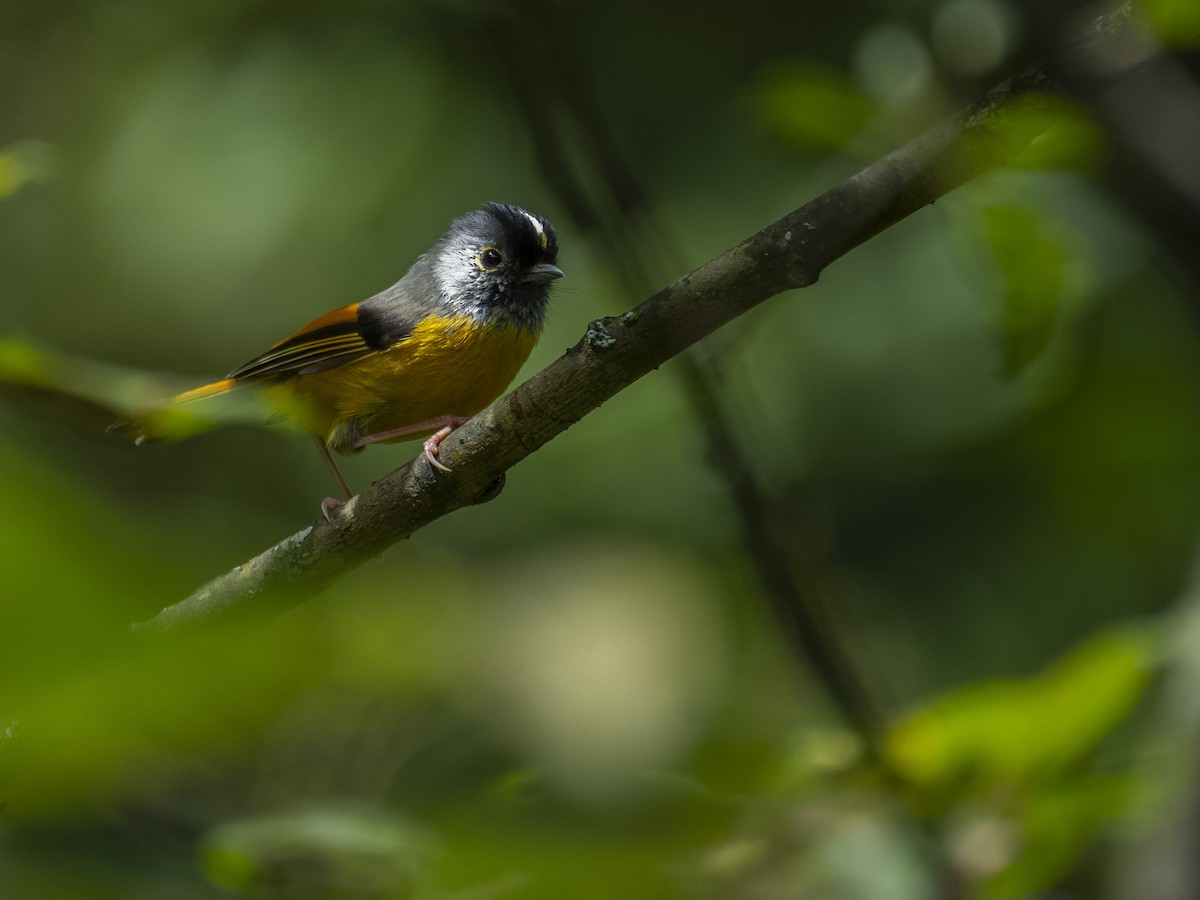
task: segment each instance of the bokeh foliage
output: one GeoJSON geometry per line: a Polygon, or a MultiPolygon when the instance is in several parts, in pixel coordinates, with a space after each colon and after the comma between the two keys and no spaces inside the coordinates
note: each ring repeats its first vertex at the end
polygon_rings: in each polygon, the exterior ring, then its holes
{"type": "MultiPolygon", "coordinates": [[[[446,518],[275,623],[163,637],[128,627],[309,522],[332,484],[308,441],[235,409],[241,424],[142,449],[103,429],[161,394],[220,375],[318,314],[384,288],[462,210],[490,199],[522,203],[557,223],[566,277],[528,374],[575,342],[589,320],[633,305],[588,224],[574,220],[546,179],[502,61],[518,57],[538,81],[559,78],[556,50],[587,75],[679,258],[678,276],[964,104],[1039,50],[1059,21],[998,0],[892,3],[693,5],[685,17],[663,5],[181,2],[16,2],[0,11],[0,288],[6,302],[0,369],[6,508],[0,550],[0,895],[19,897],[662,897],[762,898],[1089,897],[1133,869],[1130,835],[1186,814],[1187,755],[1158,690],[1197,650],[1184,601],[1200,500],[1200,369],[1189,272],[1155,242],[1154,208],[1122,205],[1120,146],[1082,103],[1041,103],[1015,112],[1014,132],[1039,134],[1016,158],[856,250],[808,290],[779,297],[712,340],[725,407],[763,485],[789,567],[833,623],[836,648],[862,676],[882,724],[880,736],[855,734],[771,614],[714,459],[670,369],[637,384],[515,470],[498,501],[446,518]],[[530,35],[517,55],[494,46],[496,35],[530,35]]],[[[1170,45],[1194,45],[1197,19],[1189,3],[1146,1],[1152,23],[1170,45]]],[[[345,465],[361,487],[414,452],[403,445],[370,450],[345,465]]]]}

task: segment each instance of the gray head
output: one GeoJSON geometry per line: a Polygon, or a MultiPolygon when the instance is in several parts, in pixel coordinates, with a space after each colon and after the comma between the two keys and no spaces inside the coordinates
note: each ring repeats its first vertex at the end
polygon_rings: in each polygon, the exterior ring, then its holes
{"type": "Polygon", "coordinates": [[[514,205],[491,203],[458,217],[426,255],[442,298],[455,313],[479,319],[497,320],[540,331],[544,321],[550,283],[564,274],[556,265],[558,245],[554,230],[547,220],[514,205]]]}

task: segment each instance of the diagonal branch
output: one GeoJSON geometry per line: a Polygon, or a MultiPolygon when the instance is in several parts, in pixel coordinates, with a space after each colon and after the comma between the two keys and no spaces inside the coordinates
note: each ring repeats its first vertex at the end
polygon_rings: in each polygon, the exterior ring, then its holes
{"type": "MultiPolygon", "coordinates": [[[[1056,85],[1047,73],[1035,68],[999,86],[963,113],[943,122],[662,290],[625,314],[592,322],[579,342],[564,355],[453,433],[442,445],[441,459],[454,469],[452,476],[434,473],[420,458],[388,475],[342,507],[331,524],[321,520],[206,585],[190,597],[162,611],[145,627],[164,628],[231,615],[272,616],[318,593],[337,578],[445,514],[495,497],[506,471],[626,387],[724,325],[777,293],[813,284],[825,267],[883,230],[1023,149],[1044,127],[1044,118],[1010,114],[1015,106],[1039,105],[1056,85]]],[[[1112,28],[1096,28],[1093,41],[1107,42],[1112,28]]]]}

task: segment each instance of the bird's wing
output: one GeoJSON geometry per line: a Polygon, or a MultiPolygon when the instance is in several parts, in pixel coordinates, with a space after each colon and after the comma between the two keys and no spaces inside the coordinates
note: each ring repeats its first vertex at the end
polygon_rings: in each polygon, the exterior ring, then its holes
{"type": "Polygon", "coordinates": [[[383,340],[370,315],[360,316],[360,304],[354,304],[333,311],[313,321],[297,332],[241,366],[229,374],[228,378],[238,381],[256,381],[291,375],[309,375],[343,365],[383,349],[390,344],[383,340]]]}

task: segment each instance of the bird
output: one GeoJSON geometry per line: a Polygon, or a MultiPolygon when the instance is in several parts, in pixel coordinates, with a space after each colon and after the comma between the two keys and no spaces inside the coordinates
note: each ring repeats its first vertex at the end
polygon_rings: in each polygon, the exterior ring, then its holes
{"type": "MultiPolygon", "coordinates": [[[[557,264],[558,240],[549,220],[513,204],[489,203],[460,215],[396,283],[365,300],[330,311],[230,372],[225,378],[179,394],[170,404],[192,406],[252,384],[264,385],[300,427],[311,433],[347,500],[353,495],[332,454],[357,453],[371,444],[426,438],[422,456],[436,471],[451,471],[437,458],[439,445],[449,434],[505,391],[532,351],[544,327],[552,283],[565,274],[557,264]]],[[[134,424],[138,444],[155,438],[150,425],[134,424]]],[[[343,502],[326,497],[321,509],[327,519],[343,502]]]]}

